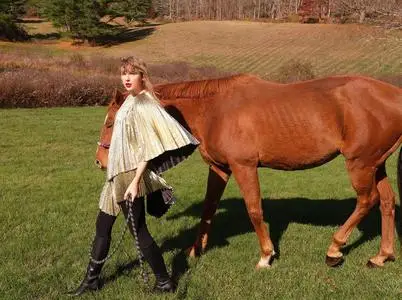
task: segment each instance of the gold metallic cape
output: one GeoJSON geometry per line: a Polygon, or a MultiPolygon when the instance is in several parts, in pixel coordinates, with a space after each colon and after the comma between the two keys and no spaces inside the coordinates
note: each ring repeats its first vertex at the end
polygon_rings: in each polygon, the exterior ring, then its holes
{"type": "Polygon", "coordinates": [[[122,201],[125,192],[135,175],[135,171],[139,163],[145,161],[149,162],[149,166],[142,176],[138,198],[162,188],[172,188],[158,174],[176,165],[192,153],[199,143],[193,136],[162,108],[157,99],[150,92],[143,92],[135,96],[129,95],[116,114],[108,160],[107,179],[101,194],[99,205],[100,209],[106,213],[116,216],[120,210],[118,203],[122,201]]]}

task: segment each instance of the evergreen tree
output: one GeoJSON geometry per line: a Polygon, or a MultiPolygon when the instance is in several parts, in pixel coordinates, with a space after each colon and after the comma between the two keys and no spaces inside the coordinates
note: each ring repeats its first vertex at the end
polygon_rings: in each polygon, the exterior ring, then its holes
{"type": "Polygon", "coordinates": [[[50,20],[51,20],[55,27],[63,28],[65,30],[71,33],[72,37],[80,39],[85,39],[92,42],[98,37],[102,35],[108,34],[111,32],[107,25],[101,22],[102,14],[102,3],[92,0],[47,0],[44,4],[44,15],[50,20]]]}
{"type": "Polygon", "coordinates": [[[13,18],[17,19],[18,17],[23,15],[25,12],[25,5],[27,1],[28,0],[12,0],[14,1],[10,1],[10,14],[13,18]]]}
{"type": "Polygon", "coordinates": [[[60,27],[71,33],[74,38],[85,39],[91,42],[95,42],[100,37],[111,34],[116,32],[116,28],[108,25],[101,21],[103,17],[108,16],[113,18],[115,17],[124,16],[128,22],[135,20],[144,20],[152,6],[152,0],[63,0],[44,0],[44,14],[56,27],[60,27]]]}
{"type": "Polygon", "coordinates": [[[53,24],[56,27],[62,28],[67,31],[72,32],[74,28],[74,24],[79,16],[80,12],[78,9],[79,8],[78,1],[74,0],[48,0],[43,3],[44,5],[44,14],[53,24]]]}
{"type": "Polygon", "coordinates": [[[28,0],[0,0],[0,14],[4,14],[9,16],[15,20],[20,16],[24,14],[25,10],[25,5],[27,1],[28,0]]]}
{"type": "Polygon", "coordinates": [[[98,37],[102,35],[110,34],[111,30],[105,23],[101,22],[102,15],[101,14],[101,9],[100,5],[96,1],[90,0],[81,0],[80,7],[75,11],[76,17],[72,24],[73,24],[72,31],[76,37],[80,38],[84,38],[92,41],[98,37]]]}
{"type": "Polygon", "coordinates": [[[31,10],[29,9],[33,10],[40,16],[44,15],[43,12],[46,6],[45,4],[46,0],[27,0],[26,4],[25,6],[27,11],[31,10]]]}
{"type": "Polygon", "coordinates": [[[117,1],[109,1],[109,14],[115,17],[120,16],[124,16],[127,22],[131,22],[135,20],[144,21],[148,16],[153,7],[152,0],[119,0],[117,1]]]}
{"type": "Polygon", "coordinates": [[[0,40],[4,39],[10,41],[25,40],[29,38],[24,28],[20,26],[17,22],[18,17],[24,13],[24,7],[26,0],[0,0],[0,40]]]}

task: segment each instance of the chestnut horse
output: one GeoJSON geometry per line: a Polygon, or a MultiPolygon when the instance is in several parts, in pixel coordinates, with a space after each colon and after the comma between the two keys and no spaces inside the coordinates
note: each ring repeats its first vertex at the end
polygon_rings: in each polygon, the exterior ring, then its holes
{"type": "MultiPolygon", "coordinates": [[[[332,267],[344,262],[341,248],[347,241],[352,231],[375,204],[380,201],[382,232],[380,251],[367,262],[369,266],[383,266],[385,261],[394,260],[395,208],[395,195],[387,177],[385,163],[388,157],[398,148],[402,141],[402,89],[370,78],[355,76],[339,76],[289,84],[282,84],[265,81],[252,75],[238,75],[226,78],[159,85],[154,88],[165,109],[193,134],[201,143],[198,149],[210,168],[202,218],[195,243],[190,250],[190,255],[196,255],[205,250],[212,219],[229,178],[232,172],[240,188],[250,218],[259,240],[261,256],[256,268],[269,267],[275,250],[264,222],[257,168],[266,167],[282,170],[298,170],[316,167],[328,162],[341,153],[345,158],[347,171],[357,195],[357,204],[352,214],[334,235],[327,252],[326,263],[332,267]]],[[[111,139],[114,115],[126,97],[117,91],[109,106],[96,155],[98,166],[107,167],[107,149],[111,139]]],[[[401,160],[402,156],[400,151],[397,171],[402,174],[401,160]]]]}

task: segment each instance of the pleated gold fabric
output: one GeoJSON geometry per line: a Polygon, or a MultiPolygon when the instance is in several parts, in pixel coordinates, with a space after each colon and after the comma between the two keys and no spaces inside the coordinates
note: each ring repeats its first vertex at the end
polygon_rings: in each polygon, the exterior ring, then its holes
{"type": "MultiPolygon", "coordinates": [[[[99,204],[99,208],[104,212],[110,215],[117,216],[121,209],[119,205],[120,202],[124,201],[124,195],[128,187],[134,179],[136,172],[135,170],[124,172],[125,173],[120,173],[111,180],[106,181],[103,188],[100,198],[99,204]]],[[[136,197],[143,197],[150,193],[158,190],[163,188],[172,189],[172,187],[168,185],[164,179],[148,169],[146,169],[140,181],[138,196],[136,197]]]]}
{"type": "MultiPolygon", "coordinates": [[[[120,210],[118,203],[123,200],[124,193],[135,176],[135,171],[139,163],[145,161],[151,161],[155,158],[164,159],[158,162],[164,167],[158,169],[163,171],[173,166],[192,153],[199,143],[193,136],[162,108],[157,99],[150,93],[145,91],[135,96],[129,95],[120,108],[116,115],[108,159],[107,178],[101,194],[99,205],[100,209],[109,215],[117,215],[120,210]],[[173,159],[176,150],[189,149],[186,151],[182,151],[173,159]],[[166,158],[163,154],[168,154],[166,158]]],[[[162,188],[171,188],[162,177],[148,168],[144,173],[140,185],[139,196],[143,196],[162,188]]]]}
{"type": "Polygon", "coordinates": [[[108,181],[121,172],[125,172],[136,169],[139,163],[145,161],[149,161],[167,151],[178,149],[190,145],[198,145],[199,143],[193,136],[161,107],[157,99],[150,92],[143,92],[135,97],[129,95],[120,108],[116,115],[111,143],[109,151],[109,157],[107,173],[108,181]]]}

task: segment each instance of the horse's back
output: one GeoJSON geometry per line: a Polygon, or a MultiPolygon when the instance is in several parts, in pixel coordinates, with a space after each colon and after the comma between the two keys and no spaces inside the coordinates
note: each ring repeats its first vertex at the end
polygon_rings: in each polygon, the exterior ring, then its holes
{"type": "MultiPolygon", "coordinates": [[[[359,123],[358,119],[371,114],[368,109],[383,111],[376,117],[379,121],[391,115],[386,106],[392,106],[398,101],[385,100],[387,94],[397,96],[398,90],[380,82],[362,77],[340,76],[292,84],[276,84],[259,80],[244,86],[238,86],[225,95],[227,101],[216,101],[217,106],[212,109],[211,116],[211,126],[215,129],[210,131],[209,145],[215,152],[219,152],[220,158],[239,159],[278,169],[303,169],[323,164],[340,153],[345,145],[345,133],[354,131],[358,132],[359,123]]],[[[368,122],[375,123],[376,119],[368,122]]]]}

